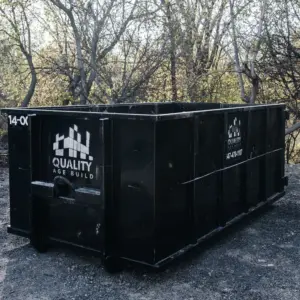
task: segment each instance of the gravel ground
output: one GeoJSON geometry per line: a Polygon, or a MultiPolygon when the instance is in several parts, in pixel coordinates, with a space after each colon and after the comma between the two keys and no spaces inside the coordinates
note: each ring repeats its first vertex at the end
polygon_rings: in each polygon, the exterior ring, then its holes
{"type": "Polygon", "coordinates": [[[249,300],[254,299],[286,300],[300,299],[300,203],[299,199],[300,191],[300,166],[288,166],[287,171],[290,176],[290,183],[285,197],[261,213],[245,220],[204,245],[199,247],[168,267],[164,272],[155,273],[141,267],[129,267],[122,273],[115,275],[107,274],[103,269],[99,260],[89,256],[76,253],[70,250],[54,248],[45,254],[39,254],[29,246],[27,240],[7,234],[6,229],[8,222],[8,169],[0,169],[0,300],[21,300],[120,299],[146,300],[151,299],[198,299],[232,299],[236,300],[245,299],[249,300]]]}

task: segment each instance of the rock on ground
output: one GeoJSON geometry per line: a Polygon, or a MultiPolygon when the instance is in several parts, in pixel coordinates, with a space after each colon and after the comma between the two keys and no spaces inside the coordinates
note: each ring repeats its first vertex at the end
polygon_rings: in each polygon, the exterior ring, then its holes
{"type": "Polygon", "coordinates": [[[27,239],[6,234],[6,228],[9,222],[8,215],[8,169],[0,169],[0,300],[45,300],[122,299],[145,300],[152,299],[159,300],[206,299],[231,299],[236,300],[245,299],[296,300],[300,299],[300,210],[300,166],[287,166],[287,172],[290,176],[290,183],[285,197],[259,214],[240,223],[208,243],[195,249],[176,262],[172,264],[163,273],[155,273],[141,267],[130,267],[120,274],[112,275],[105,272],[97,258],[81,255],[70,250],[54,248],[45,254],[38,254],[28,243],[27,239]]]}

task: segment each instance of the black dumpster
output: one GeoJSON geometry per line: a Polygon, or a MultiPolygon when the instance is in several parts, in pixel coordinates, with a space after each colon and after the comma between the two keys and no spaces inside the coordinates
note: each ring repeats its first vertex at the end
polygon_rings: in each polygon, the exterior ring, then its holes
{"type": "Polygon", "coordinates": [[[61,243],[90,250],[101,256],[106,267],[110,269],[118,266],[119,261],[127,260],[134,261],[158,268],[208,237],[262,206],[272,202],[283,196],[287,179],[284,172],[285,130],[285,105],[240,105],[193,103],[149,103],[145,104],[133,104],[5,109],[1,112],[7,115],[8,123],[10,186],[10,222],[8,232],[29,238],[33,246],[40,251],[45,251],[50,244],[61,243]]]}

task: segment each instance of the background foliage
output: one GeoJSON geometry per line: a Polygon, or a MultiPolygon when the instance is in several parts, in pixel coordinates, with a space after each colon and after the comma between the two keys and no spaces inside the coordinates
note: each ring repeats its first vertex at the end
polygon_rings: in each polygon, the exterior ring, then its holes
{"type": "MultiPolygon", "coordinates": [[[[299,123],[300,79],[300,0],[113,0],[0,0],[0,106],[25,106],[114,103],[144,101],[188,101],[242,103],[286,103],[291,115],[289,126],[299,123]]],[[[287,136],[287,162],[300,162],[299,129],[287,136]]]]}

